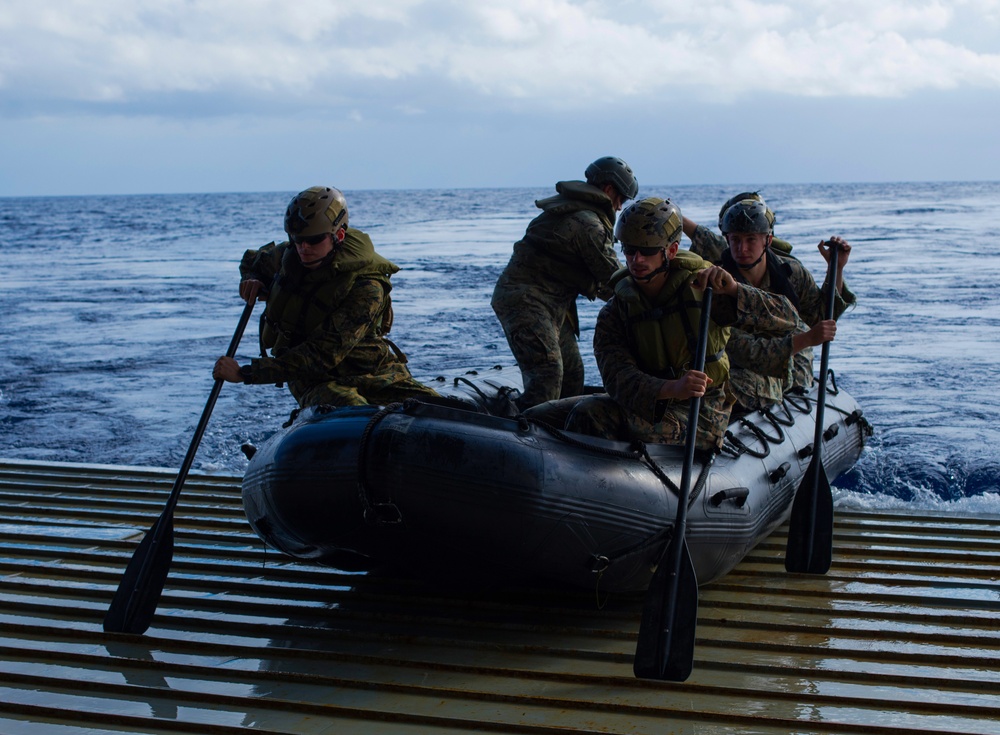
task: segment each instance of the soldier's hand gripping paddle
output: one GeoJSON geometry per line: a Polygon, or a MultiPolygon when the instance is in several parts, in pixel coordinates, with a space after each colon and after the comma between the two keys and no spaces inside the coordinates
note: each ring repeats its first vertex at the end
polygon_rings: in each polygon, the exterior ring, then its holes
{"type": "MultiPolygon", "coordinates": [[[[140,543],[126,569],[104,619],[104,631],[142,634],[148,629],[162,592],[172,560],[173,548],[173,514],[181,491],[224,381],[217,378],[164,509],[140,543]]],[[[226,355],[233,358],[253,310],[255,299],[251,297],[246,304],[226,355]]]]}
{"type": "MultiPolygon", "coordinates": [[[[795,496],[790,517],[785,559],[786,571],[816,574],[824,574],[829,570],[832,560],[833,508],[832,494],[827,474],[822,463],[822,446],[824,430],[824,415],[830,341],[822,344],[820,371],[817,396],[816,419],[812,458],[795,496]]],[[[828,241],[830,248],[827,278],[829,289],[825,319],[834,319],[839,248],[835,242],[828,241]]]]}
{"type": "MultiPolygon", "coordinates": [[[[676,516],[671,538],[660,559],[646,594],[633,666],[634,676],[641,678],[680,682],[687,679],[693,667],[698,597],[698,584],[686,541],[686,521],[701,399],[693,396],[689,404],[688,428],[676,516]]],[[[704,292],[694,369],[704,371],[712,293],[709,285],[704,292]]]]}

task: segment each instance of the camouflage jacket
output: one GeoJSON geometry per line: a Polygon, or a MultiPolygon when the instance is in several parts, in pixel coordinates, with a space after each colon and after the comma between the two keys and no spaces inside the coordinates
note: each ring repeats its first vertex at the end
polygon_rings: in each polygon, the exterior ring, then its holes
{"type": "Polygon", "coordinates": [[[497,281],[493,296],[494,304],[522,302],[526,299],[553,305],[555,311],[563,311],[576,301],[577,294],[593,300],[596,296],[605,300],[611,296],[606,283],[621,266],[613,250],[613,227],[615,212],[611,200],[598,188],[581,181],[568,181],[556,183],[557,195],[535,202],[542,211],[528,226],[522,239],[514,244],[512,256],[497,281]]]}
{"type": "MultiPolygon", "coordinates": [[[[825,317],[826,285],[821,289],[816,283],[812,275],[799,260],[790,255],[782,255],[772,249],[767,256],[778,261],[798,299],[798,323],[791,329],[783,333],[768,332],[753,334],[734,330],[727,349],[733,368],[734,389],[746,408],[753,408],[780,402],[784,390],[792,386],[811,387],[813,376],[813,349],[807,348],[796,355],[792,353],[792,335],[806,331],[825,317]],[[740,374],[740,369],[756,375],[740,374]]],[[[719,263],[728,245],[724,237],[703,226],[698,226],[692,239],[691,251],[714,263],[719,263]]],[[[845,284],[842,292],[835,295],[834,318],[838,319],[848,308],[856,303],[856,297],[845,284]]],[[[771,292],[769,276],[765,273],[760,289],[771,292]]]]}
{"type": "MultiPolygon", "coordinates": [[[[594,352],[606,390],[625,411],[650,426],[657,424],[657,396],[665,379],[648,374],[642,369],[630,343],[630,331],[624,312],[612,298],[599,312],[594,335],[594,352]]],[[[713,299],[710,330],[724,330],[734,326],[752,332],[764,330],[778,331],[791,328],[795,318],[794,309],[785,297],[770,294],[740,283],[736,297],[719,296],[713,299]]],[[[699,426],[699,436],[705,431],[721,441],[720,427],[724,432],[732,400],[725,385],[712,385],[702,400],[702,417],[713,425],[699,426]],[[721,420],[722,426],[715,426],[721,420]]],[[[676,405],[676,411],[683,415],[687,405],[687,400],[668,402],[676,405]]]]}
{"type": "Polygon", "coordinates": [[[245,251],[240,267],[243,278],[254,278],[265,284],[267,304],[262,319],[261,336],[277,332],[268,342],[273,346],[271,355],[252,360],[247,383],[289,382],[295,396],[318,384],[343,376],[378,374],[405,360],[383,337],[391,324],[390,275],[399,268],[377,254],[365,233],[349,228],[347,237],[330,262],[314,270],[303,269],[291,243],[271,243],[259,249],[245,251]],[[279,290],[284,298],[274,298],[279,290]]]}
{"type": "MultiPolygon", "coordinates": [[[[809,270],[794,256],[780,254],[772,250],[768,257],[774,257],[785,267],[787,276],[798,297],[798,312],[807,326],[811,327],[825,318],[825,300],[823,293],[826,289],[825,282],[822,289],[818,286],[809,270]]],[[[692,239],[691,250],[712,263],[721,263],[722,254],[728,247],[725,237],[699,225],[692,239]]],[[[835,295],[834,319],[838,319],[848,308],[856,304],[856,297],[850,290],[845,282],[843,292],[835,295]]],[[[768,284],[762,284],[761,289],[768,290],[768,284]]]]}

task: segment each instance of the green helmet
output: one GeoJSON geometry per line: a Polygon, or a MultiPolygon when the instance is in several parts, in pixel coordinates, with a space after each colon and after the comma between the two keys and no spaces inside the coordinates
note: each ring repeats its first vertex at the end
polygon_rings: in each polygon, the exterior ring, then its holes
{"type": "Polygon", "coordinates": [[[665,248],[679,240],[682,232],[682,216],[679,207],[670,201],[654,197],[650,197],[633,203],[624,209],[618,219],[614,233],[615,239],[625,245],[637,247],[658,247],[665,248]]]}
{"type": "Polygon", "coordinates": [[[292,199],[287,208],[284,223],[284,229],[289,236],[304,237],[335,233],[342,227],[346,227],[348,222],[348,212],[346,200],[340,190],[330,187],[314,186],[299,193],[292,199]]]}
{"type": "Polygon", "coordinates": [[[589,165],[584,173],[588,184],[599,187],[609,183],[613,185],[622,197],[626,200],[634,199],[638,191],[638,185],[637,180],[631,168],[622,159],[610,156],[606,156],[596,160],[589,165]]]}
{"type": "Polygon", "coordinates": [[[770,234],[772,230],[772,221],[768,216],[768,210],[766,205],[761,199],[747,198],[738,201],[726,209],[721,219],[720,228],[723,234],[734,233],[755,233],[770,234]]]}
{"type": "Polygon", "coordinates": [[[761,195],[757,192],[743,192],[732,197],[723,204],[719,213],[719,229],[724,232],[723,227],[723,218],[726,211],[733,205],[740,201],[750,199],[758,201],[765,204],[766,211],[766,215],[770,223],[772,233],[775,220],[775,216],[772,210],[767,206],[765,201],[761,195]]]}

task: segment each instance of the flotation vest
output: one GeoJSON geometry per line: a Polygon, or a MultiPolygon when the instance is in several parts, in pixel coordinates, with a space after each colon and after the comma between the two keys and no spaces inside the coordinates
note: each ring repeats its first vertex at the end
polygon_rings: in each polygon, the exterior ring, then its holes
{"type": "MultiPolygon", "coordinates": [[[[616,303],[622,311],[627,324],[630,346],[641,368],[649,374],[668,379],[676,379],[684,371],[689,369],[696,353],[703,292],[693,289],[690,285],[691,276],[711,264],[689,251],[679,251],[671,261],[665,284],[652,301],[641,291],[626,269],[620,270],[612,279],[616,303]]],[[[710,320],[709,325],[705,372],[713,381],[713,387],[721,387],[729,375],[729,360],[725,350],[730,330],[710,320]]]]}
{"type": "Polygon", "coordinates": [[[556,184],[557,195],[535,201],[535,206],[550,214],[563,215],[585,210],[594,212],[601,220],[608,232],[612,233],[615,214],[611,200],[601,189],[585,182],[579,181],[561,181],[556,184]]]}
{"type": "MultiPolygon", "coordinates": [[[[589,298],[594,299],[599,284],[595,282],[595,276],[581,259],[578,243],[566,241],[565,217],[581,212],[589,212],[596,215],[603,233],[603,240],[609,248],[612,244],[615,210],[609,197],[601,189],[581,181],[563,181],[556,184],[557,194],[534,202],[543,211],[530,222],[523,237],[514,247],[514,258],[524,271],[555,279],[589,298]]],[[[608,277],[615,266],[610,263],[608,277]]]]}
{"type": "Polygon", "coordinates": [[[372,331],[379,336],[389,333],[392,321],[392,307],[388,294],[391,289],[390,276],[399,270],[398,266],[376,253],[368,235],[349,227],[344,241],[339,244],[331,261],[312,271],[302,266],[294,246],[285,242],[281,262],[281,267],[271,283],[266,308],[261,318],[260,339],[262,348],[269,348],[276,357],[285,350],[302,342],[309,333],[321,326],[346,298],[358,278],[374,279],[383,286],[386,296],[383,306],[373,321],[372,331]]]}

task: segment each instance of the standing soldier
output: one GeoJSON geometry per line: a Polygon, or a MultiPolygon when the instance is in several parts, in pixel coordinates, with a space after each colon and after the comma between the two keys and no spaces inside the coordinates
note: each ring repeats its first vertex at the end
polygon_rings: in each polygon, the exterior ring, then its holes
{"type": "Polygon", "coordinates": [[[327,404],[337,406],[385,404],[411,397],[438,395],[411,377],[405,356],[386,336],[392,324],[390,276],[400,268],[375,252],[368,234],[348,226],[348,209],[342,193],[334,188],[316,186],[295,195],[286,211],[284,225],[289,241],[246,251],[241,262],[240,296],[247,301],[257,297],[267,302],[261,321],[261,346],[271,350],[271,356],[262,356],[241,367],[234,359],[223,356],[214,364],[213,377],[231,382],[262,384],[286,382],[300,407],[327,404]]]}
{"type": "Polygon", "coordinates": [[[512,257],[495,285],[491,303],[504,330],[508,343],[521,371],[524,390],[517,400],[518,408],[523,410],[546,401],[582,393],[584,386],[584,368],[578,345],[579,325],[576,303],[577,295],[606,300],[610,295],[606,283],[621,266],[613,250],[614,219],[624,202],[637,196],[638,184],[631,168],[619,158],[603,157],[590,164],[585,171],[586,181],[561,181],[556,184],[557,195],[535,202],[542,211],[528,226],[523,238],[514,245],[512,257]]]}

